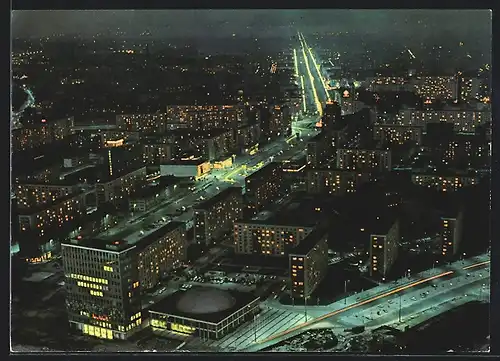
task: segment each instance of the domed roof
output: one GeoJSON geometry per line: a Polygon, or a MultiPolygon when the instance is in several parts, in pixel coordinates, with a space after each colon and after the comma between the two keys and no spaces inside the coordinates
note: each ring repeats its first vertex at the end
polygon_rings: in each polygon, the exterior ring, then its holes
{"type": "Polygon", "coordinates": [[[204,288],[194,288],[187,291],[179,298],[176,305],[179,311],[187,313],[200,314],[216,313],[229,309],[235,305],[235,299],[228,293],[218,289],[206,287],[204,288]]]}

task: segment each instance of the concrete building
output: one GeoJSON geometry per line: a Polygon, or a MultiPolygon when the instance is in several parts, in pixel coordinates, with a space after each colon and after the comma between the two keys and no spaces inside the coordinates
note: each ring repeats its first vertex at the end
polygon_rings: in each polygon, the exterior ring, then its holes
{"type": "Polygon", "coordinates": [[[291,291],[292,298],[308,298],[317,287],[326,275],[328,268],[328,250],[327,231],[321,227],[314,230],[297,246],[293,249],[289,255],[289,264],[291,291]]]}
{"type": "Polygon", "coordinates": [[[128,200],[130,212],[145,212],[150,210],[154,207],[173,195],[180,188],[178,179],[172,177],[162,179],[161,183],[157,185],[146,185],[136,190],[130,195],[128,200]]]}
{"type": "Polygon", "coordinates": [[[17,201],[17,207],[20,209],[28,209],[34,207],[38,207],[44,204],[55,202],[59,199],[75,193],[79,192],[78,186],[69,184],[62,182],[58,184],[39,182],[37,183],[20,183],[14,186],[14,190],[17,201]]]}
{"type": "Polygon", "coordinates": [[[153,113],[149,114],[122,114],[116,116],[116,124],[119,129],[125,131],[134,131],[144,133],[164,133],[166,129],[166,121],[167,123],[166,115],[162,113],[153,113]]]}
{"type": "Polygon", "coordinates": [[[391,170],[392,165],[391,160],[391,151],[386,149],[351,149],[341,148],[337,149],[336,160],[336,165],[338,169],[347,170],[368,171],[366,172],[375,171],[386,171],[391,170]]]}
{"type": "Polygon", "coordinates": [[[491,122],[491,111],[487,109],[469,109],[447,108],[439,110],[427,109],[404,109],[400,110],[397,116],[397,124],[412,126],[420,126],[424,127],[429,123],[434,123],[445,122],[454,124],[454,130],[457,132],[474,132],[476,127],[479,125],[491,122]]]}
{"type": "Polygon", "coordinates": [[[160,173],[162,177],[167,176],[173,176],[183,178],[197,178],[209,173],[211,169],[211,165],[209,161],[200,158],[198,159],[182,159],[179,161],[174,161],[163,164],[160,165],[160,173]]]}
{"type": "Polygon", "coordinates": [[[57,240],[62,236],[70,232],[87,214],[87,197],[93,192],[75,192],[45,203],[26,209],[20,210],[18,214],[19,230],[19,241],[21,253],[29,263],[36,263],[50,259],[54,250],[57,248],[58,244],[57,240]]]}
{"type": "Polygon", "coordinates": [[[199,204],[194,207],[194,233],[195,241],[200,244],[205,244],[207,245],[218,242],[224,234],[231,230],[234,222],[242,217],[243,200],[242,195],[242,189],[238,187],[229,187],[213,197],[199,204]]]}
{"type": "Polygon", "coordinates": [[[123,239],[90,239],[72,240],[62,244],[62,257],[65,276],[66,304],[70,326],[84,334],[104,339],[126,339],[142,328],[144,317],[141,304],[141,293],[146,289],[155,286],[160,278],[173,268],[179,266],[185,257],[186,241],[183,223],[172,222],[160,228],[143,234],[136,232],[123,239]]]}
{"type": "Polygon", "coordinates": [[[451,214],[441,217],[441,226],[440,230],[441,242],[441,249],[443,258],[447,258],[448,259],[456,255],[459,249],[462,239],[463,221],[463,217],[464,213],[461,209],[454,212],[447,212],[451,214]]]}
{"type": "Polygon", "coordinates": [[[149,310],[150,318],[150,324],[154,333],[163,336],[180,335],[184,337],[197,336],[204,340],[211,339],[220,339],[229,334],[240,325],[253,319],[260,311],[260,299],[253,294],[233,291],[224,291],[210,287],[197,287],[184,292],[178,292],[165,298],[157,304],[153,305],[149,310]]]}
{"type": "Polygon", "coordinates": [[[358,186],[368,181],[370,177],[370,173],[363,173],[356,171],[343,170],[327,168],[308,168],[306,171],[306,188],[308,193],[313,194],[321,194],[342,195],[355,192],[358,186]]]}
{"type": "Polygon", "coordinates": [[[279,256],[285,256],[307,236],[313,230],[314,225],[308,224],[304,225],[290,224],[281,219],[281,222],[275,221],[270,222],[254,221],[238,221],[234,223],[234,239],[235,253],[242,254],[255,254],[279,256]]]}
{"type": "Polygon", "coordinates": [[[461,172],[454,173],[420,173],[412,175],[412,182],[415,184],[426,187],[435,189],[439,191],[455,191],[463,187],[477,184],[479,181],[478,175],[474,172],[467,173],[461,172]]]}
{"type": "Polygon", "coordinates": [[[385,219],[377,219],[380,221],[372,231],[370,238],[369,250],[370,272],[370,276],[383,279],[384,280],[397,258],[400,239],[399,221],[392,217],[385,219]]]}
{"type": "Polygon", "coordinates": [[[111,203],[118,203],[124,200],[138,188],[145,184],[147,174],[146,167],[144,166],[132,170],[128,170],[120,172],[116,172],[112,175],[108,175],[107,177],[96,184],[96,202],[98,205],[110,202],[111,203]]]}
{"type": "Polygon", "coordinates": [[[458,78],[455,76],[416,76],[411,78],[411,83],[413,86],[416,93],[423,98],[433,100],[439,99],[444,100],[456,100],[458,97],[458,78]]]}
{"type": "Polygon", "coordinates": [[[392,144],[401,145],[412,141],[415,145],[422,145],[423,126],[408,126],[404,125],[384,124],[374,124],[374,139],[380,141],[385,144],[392,144]]]}
{"type": "Polygon", "coordinates": [[[167,128],[177,129],[188,128],[197,130],[224,129],[231,129],[236,128],[245,122],[244,108],[237,104],[215,105],[170,105],[166,107],[167,128]]]}
{"type": "Polygon", "coordinates": [[[282,164],[273,162],[265,166],[256,172],[245,178],[245,194],[247,211],[254,214],[259,212],[266,207],[281,198],[283,191],[283,179],[282,164]]]}

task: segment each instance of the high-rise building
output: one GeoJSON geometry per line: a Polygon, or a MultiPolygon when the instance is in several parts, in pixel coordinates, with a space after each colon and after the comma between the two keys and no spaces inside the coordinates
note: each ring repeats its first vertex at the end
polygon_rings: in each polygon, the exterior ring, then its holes
{"type": "Polygon", "coordinates": [[[435,172],[412,174],[412,182],[415,184],[445,192],[448,191],[455,191],[463,187],[478,184],[479,178],[475,172],[448,172],[433,173],[435,172]]]}
{"type": "Polygon", "coordinates": [[[412,141],[415,145],[422,145],[422,139],[423,127],[419,126],[407,126],[403,125],[383,124],[374,124],[374,139],[380,141],[384,144],[394,144],[401,145],[412,141]]]}
{"type": "Polygon", "coordinates": [[[155,113],[151,114],[122,114],[116,116],[116,124],[120,130],[129,131],[135,131],[147,133],[164,133],[166,129],[166,124],[167,122],[166,115],[162,113],[155,113]]]}
{"type": "Polygon", "coordinates": [[[219,241],[220,237],[232,229],[233,223],[237,220],[242,218],[242,210],[243,206],[242,191],[240,187],[229,187],[213,197],[201,203],[194,207],[194,235],[196,243],[210,244],[219,241]]]}
{"type": "Polygon", "coordinates": [[[37,206],[20,210],[18,215],[19,223],[19,241],[21,253],[26,260],[31,263],[35,263],[52,258],[52,253],[56,250],[60,239],[70,233],[82,220],[87,214],[87,198],[91,192],[75,192],[43,203],[37,206]]]}
{"type": "Polygon", "coordinates": [[[282,196],[283,188],[283,176],[282,165],[273,161],[256,172],[245,178],[245,194],[247,211],[251,213],[257,213],[269,205],[274,203],[282,196]]]}
{"type": "Polygon", "coordinates": [[[390,170],[392,166],[391,159],[391,151],[387,149],[337,149],[337,155],[336,164],[338,169],[347,170],[368,171],[385,171],[390,170]]]}
{"type": "Polygon", "coordinates": [[[43,183],[21,183],[14,186],[15,195],[17,200],[17,207],[20,209],[28,209],[34,207],[38,207],[48,203],[54,202],[58,199],[78,192],[78,187],[75,185],[71,185],[63,183],[58,184],[48,183],[43,183]]]}
{"type": "Polygon", "coordinates": [[[242,254],[256,254],[278,256],[285,256],[307,236],[314,229],[313,225],[308,224],[304,225],[288,224],[284,221],[271,223],[264,221],[238,221],[234,223],[234,237],[235,253],[242,254]]]}
{"type": "Polygon", "coordinates": [[[308,298],[317,287],[326,275],[328,268],[328,243],[326,230],[321,227],[319,227],[314,230],[293,249],[289,255],[289,265],[291,289],[292,297],[297,298],[308,298]]]}
{"type": "Polygon", "coordinates": [[[341,195],[354,192],[358,186],[368,181],[370,177],[370,173],[364,173],[353,171],[335,169],[325,168],[310,168],[306,170],[306,188],[308,193],[313,194],[322,194],[341,195]]]}
{"type": "Polygon", "coordinates": [[[385,278],[396,260],[398,255],[398,250],[400,238],[399,221],[392,218],[388,218],[386,223],[383,219],[377,225],[370,236],[369,254],[370,266],[370,276],[385,278]]]}
{"type": "Polygon", "coordinates": [[[105,339],[126,339],[141,329],[143,318],[141,296],[143,291],[156,285],[161,277],[174,267],[180,266],[185,257],[186,241],[184,223],[172,222],[146,234],[135,233],[121,240],[98,239],[77,239],[63,243],[62,248],[63,267],[65,275],[66,305],[70,326],[84,334],[105,339]]]}
{"type": "Polygon", "coordinates": [[[330,102],[328,103],[327,103],[324,109],[323,115],[321,120],[322,128],[321,127],[322,132],[327,132],[331,129],[334,128],[334,124],[340,120],[341,116],[341,108],[338,103],[334,102],[330,102]]]}
{"type": "Polygon", "coordinates": [[[463,210],[457,210],[452,214],[445,216],[441,217],[441,226],[440,230],[442,251],[442,256],[446,258],[450,258],[457,254],[462,239],[463,219],[463,210]]]}
{"type": "Polygon", "coordinates": [[[486,123],[491,122],[491,112],[488,108],[484,109],[449,109],[436,110],[428,109],[423,110],[411,109],[406,109],[400,110],[397,116],[397,123],[402,125],[425,126],[429,123],[437,123],[442,122],[453,123],[455,132],[474,132],[476,127],[486,123]]]}

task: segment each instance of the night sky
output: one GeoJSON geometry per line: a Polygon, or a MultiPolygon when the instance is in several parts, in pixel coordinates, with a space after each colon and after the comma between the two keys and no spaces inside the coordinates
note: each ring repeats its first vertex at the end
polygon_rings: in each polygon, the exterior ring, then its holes
{"type": "Polygon", "coordinates": [[[354,31],[358,33],[375,34],[385,37],[392,35],[425,38],[431,36],[446,36],[451,33],[466,37],[491,37],[491,12],[487,10],[277,10],[268,9],[264,10],[131,10],[57,11],[14,11],[13,20],[13,37],[28,37],[49,36],[57,33],[76,34],[87,36],[119,28],[131,36],[138,35],[148,29],[156,37],[220,37],[231,36],[234,32],[237,36],[288,37],[299,28],[303,33],[322,32],[354,31]]]}

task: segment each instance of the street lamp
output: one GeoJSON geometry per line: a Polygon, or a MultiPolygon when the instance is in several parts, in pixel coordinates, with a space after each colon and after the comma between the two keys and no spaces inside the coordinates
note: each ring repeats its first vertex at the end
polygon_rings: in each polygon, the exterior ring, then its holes
{"type": "Polygon", "coordinates": [[[257,341],[257,322],[258,322],[257,320],[260,315],[261,314],[254,314],[254,339],[256,343],[257,341]]]}
{"type": "Polygon", "coordinates": [[[398,319],[400,324],[402,321],[402,314],[401,316],[402,310],[402,295],[403,294],[399,293],[399,315],[398,319]]]}
{"type": "Polygon", "coordinates": [[[349,281],[350,283],[350,280],[345,280],[344,285],[344,294],[345,306],[347,303],[347,285],[349,281]]]}

